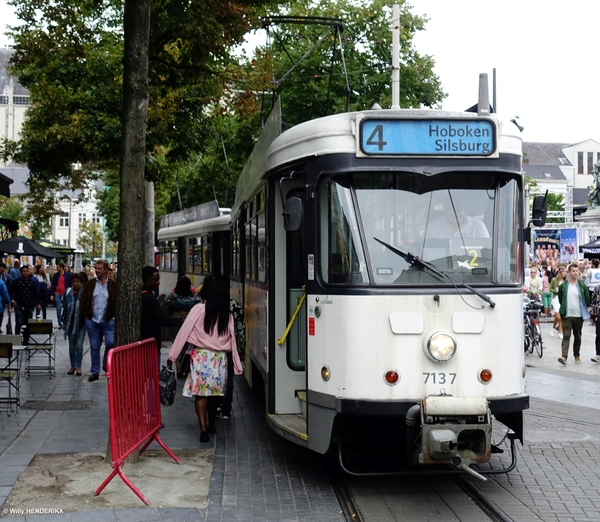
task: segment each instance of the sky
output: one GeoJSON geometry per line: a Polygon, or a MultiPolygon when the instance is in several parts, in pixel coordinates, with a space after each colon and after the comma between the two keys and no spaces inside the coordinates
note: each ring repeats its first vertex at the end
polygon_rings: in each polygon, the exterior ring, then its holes
{"type": "MultiPolygon", "coordinates": [[[[429,20],[424,31],[416,35],[414,44],[419,53],[433,56],[436,63],[434,71],[440,78],[443,90],[448,94],[441,107],[447,110],[463,110],[477,103],[479,73],[488,73],[491,99],[493,70],[496,69],[496,95],[498,115],[505,121],[516,117],[523,128],[522,137],[524,141],[576,143],[589,139],[600,141],[600,69],[596,63],[600,40],[597,24],[600,20],[600,2],[596,0],[464,0],[409,0],[415,14],[426,15],[429,20]]],[[[11,44],[4,34],[4,26],[17,23],[11,6],[0,0],[0,48],[11,44]]]]}

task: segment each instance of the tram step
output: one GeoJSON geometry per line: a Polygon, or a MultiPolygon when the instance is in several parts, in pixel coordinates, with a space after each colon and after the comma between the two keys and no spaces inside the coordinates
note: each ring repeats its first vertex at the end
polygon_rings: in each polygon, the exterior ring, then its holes
{"type": "Polygon", "coordinates": [[[305,420],[307,419],[307,400],[306,391],[304,390],[296,390],[296,397],[301,401],[302,411],[302,415],[305,420]]]}
{"type": "Polygon", "coordinates": [[[268,419],[274,428],[275,427],[278,432],[285,437],[290,435],[296,438],[304,441],[308,441],[307,428],[307,424],[305,419],[303,419],[301,415],[293,414],[268,414],[268,419]]]}

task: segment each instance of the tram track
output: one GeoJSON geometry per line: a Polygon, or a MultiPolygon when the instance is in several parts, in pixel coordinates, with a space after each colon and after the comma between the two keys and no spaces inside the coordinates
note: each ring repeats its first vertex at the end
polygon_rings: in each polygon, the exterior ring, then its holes
{"type": "Polygon", "coordinates": [[[486,494],[481,491],[474,483],[470,481],[466,475],[454,475],[451,478],[471,500],[477,504],[484,513],[494,522],[512,522],[511,518],[493,502],[489,498],[486,494]]]}
{"type": "Polygon", "coordinates": [[[600,423],[597,423],[573,419],[568,418],[560,416],[534,412],[528,410],[525,415],[544,419],[543,418],[560,421],[568,423],[591,427],[600,428],[600,423]]]}
{"type": "MultiPolygon", "coordinates": [[[[347,477],[332,459],[327,461],[326,468],[332,488],[340,505],[340,512],[346,521],[365,522],[375,519],[381,519],[381,513],[375,513],[371,501],[363,504],[360,498],[355,498],[347,482],[347,477]]],[[[446,474],[442,471],[438,476],[454,483],[483,514],[490,520],[496,522],[512,522],[511,518],[496,504],[465,474],[446,474]]],[[[445,496],[446,487],[444,482],[437,491],[432,491],[450,512],[459,513],[465,501],[452,496],[445,496]]],[[[405,503],[403,511],[412,512],[423,502],[421,497],[413,495],[406,495],[402,502],[405,503]]],[[[370,488],[380,480],[385,481],[389,486],[389,481],[394,479],[391,474],[384,477],[365,477],[364,488],[370,488]]],[[[426,476],[415,473],[412,485],[421,481],[425,484],[434,475],[430,474],[426,476]]],[[[399,501],[390,502],[382,497],[381,505],[390,504],[399,501]]],[[[411,518],[414,522],[429,520],[425,515],[423,519],[411,518]]],[[[401,484],[399,484],[398,495],[404,495],[401,484]]],[[[358,488],[355,483],[354,488],[358,488]]]]}

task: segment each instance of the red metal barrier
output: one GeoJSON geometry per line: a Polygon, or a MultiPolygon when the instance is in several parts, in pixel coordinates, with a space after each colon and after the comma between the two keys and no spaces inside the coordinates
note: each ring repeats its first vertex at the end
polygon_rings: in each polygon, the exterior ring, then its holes
{"type": "Polygon", "coordinates": [[[180,461],[158,436],[161,424],[161,412],[158,376],[158,354],[155,339],[149,339],[111,349],[108,354],[107,363],[108,396],[110,423],[110,437],[113,471],[95,492],[95,496],[99,495],[117,473],[122,479],[145,504],[150,505],[143,495],[123,473],[122,467],[128,456],[138,449],[141,455],[154,439],[178,464],[180,461]]]}

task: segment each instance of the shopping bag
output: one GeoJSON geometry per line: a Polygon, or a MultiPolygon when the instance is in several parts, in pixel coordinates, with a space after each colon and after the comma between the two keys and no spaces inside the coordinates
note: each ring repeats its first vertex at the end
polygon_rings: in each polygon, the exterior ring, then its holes
{"type": "Polygon", "coordinates": [[[13,329],[11,319],[11,314],[8,315],[8,320],[6,326],[6,331],[7,335],[13,335],[13,329]]]}
{"type": "Polygon", "coordinates": [[[160,403],[166,406],[171,406],[174,401],[176,393],[176,378],[174,370],[165,366],[163,366],[159,376],[160,403]]]}

